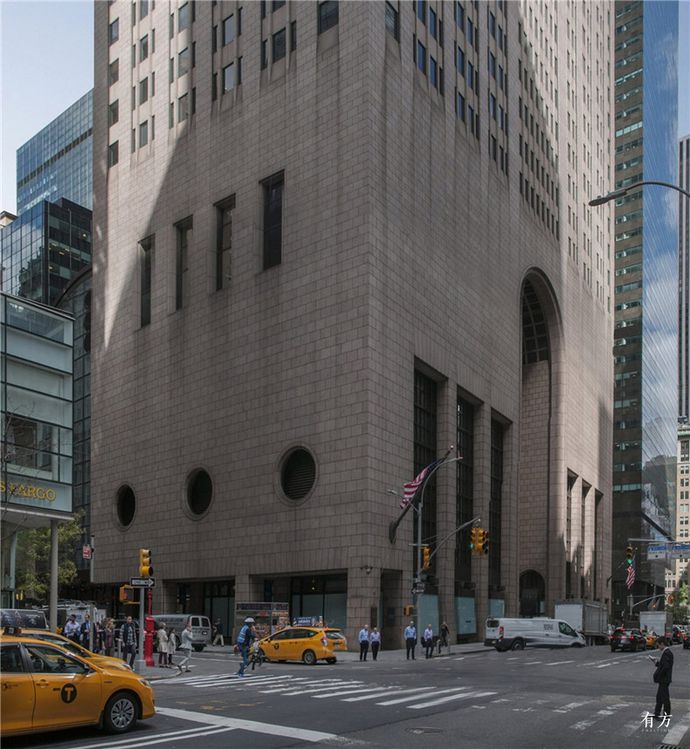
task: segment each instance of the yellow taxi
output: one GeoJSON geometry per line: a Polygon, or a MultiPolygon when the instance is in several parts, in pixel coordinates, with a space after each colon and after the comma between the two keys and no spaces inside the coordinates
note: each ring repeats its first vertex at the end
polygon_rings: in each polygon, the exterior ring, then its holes
{"type": "Polygon", "coordinates": [[[325,628],[326,637],[332,642],[334,651],[347,651],[348,647],[346,637],[343,635],[342,631],[336,628],[325,628]]]}
{"type": "Polygon", "coordinates": [[[122,733],[131,729],[139,719],[147,719],[155,714],[154,695],[150,683],[132,671],[94,663],[69,652],[59,645],[23,633],[8,627],[0,639],[0,733],[3,737],[93,725],[101,727],[112,733],[122,733]]]}
{"type": "Polygon", "coordinates": [[[288,627],[260,640],[258,646],[266,659],[270,661],[277,661],[300,660],[309,665],[314,665],[319,660],[324,660],[329,663],[336,663],[334,639],[328,637],[327,629],[323,627],[298,626],[294,627],[288,627]]]}
{"type": "Polygon", "coordinates": [[[39,639],[56,644],[74,654],[80,657],[88,660],[90,664],[107,667],[120,668],[131,672],[131,667],[124,661],[118,658],[99,654],[93,652],[64,636],[48,630],[22,628],[21,632],[23,636],[39,639]]]}
{"type": "Polygon", "coordinates": [[[647,649],[655,649],[657,645],[658,636],[653,632],[645,632],[646,644],[647,649]]]}

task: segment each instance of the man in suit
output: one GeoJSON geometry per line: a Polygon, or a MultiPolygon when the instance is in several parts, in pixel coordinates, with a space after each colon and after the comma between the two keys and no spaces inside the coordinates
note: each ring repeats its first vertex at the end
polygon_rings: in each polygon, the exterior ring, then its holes
{"type": "Polygon", "coordinates": [[[663,637],[659,637],[657,641],[658,648],[661,652],[660,658],[656,663],[657,668],[654,673],[653,679],[658,685],[654,718],[661,720],[663,715],[670,716],[671,714],[669,687],[672,681],[673,659],[673,655],[668,645],[667,640],[663,637]],[[662,707],[664,712],[662,715],[662,707]]]}

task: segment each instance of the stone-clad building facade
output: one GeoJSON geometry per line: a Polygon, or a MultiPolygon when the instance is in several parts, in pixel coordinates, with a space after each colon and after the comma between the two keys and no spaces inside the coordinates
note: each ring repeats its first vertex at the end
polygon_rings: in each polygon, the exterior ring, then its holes
{"type": "Polygon", "coordinates": [[[462,458],[440,469],[425,496],[422,539],[437,551],[420,611],[432,623],[445,619],[462,639],[481,635],[488,613],[547,613],[564,596],[606,599],[610,563],[612,346],[610,212],[587,210],[586,201],[610,186],[612,6],[606,3],[411,2],[158,3],[97,3],[95,8],[93,370],[93,499],[99,582],[120,583],[136,572],[138,547],[153,549],[156,610],[203,610],[229,623],[233,601],[289,600],[291,616],[320,616],[353,634],[366,620],[381,627],[389,644],[397,641],[413,574],[413,512],[403,520],[391,545],[388,528],[400,511],[387,489],[400,486],[453,444],[462,458]],[[490,554],[472,558],[466,532],[451,536],[455,526],[478,515],[490,533],[490,554]]]}

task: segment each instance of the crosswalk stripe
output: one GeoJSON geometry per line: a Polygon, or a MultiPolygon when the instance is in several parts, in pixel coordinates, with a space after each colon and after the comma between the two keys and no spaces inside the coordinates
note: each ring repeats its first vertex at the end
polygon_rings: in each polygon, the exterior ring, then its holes
{"type": "Polygon", "coordinates": [[[288,684],[284,683],[276,687],[271,686],[271,689],[260,691],[265,694],[270,694],[284,692],[299,686],[299,687],[323,684],[329,682],[335,682],[331,685],[336,687],[340,680],[336,679],[330,679],[332,680],[310,681],[305,681],[300,684],[288,684]]]}
{"type": "MultiPolygon", "coordinates": [[[[281,694],[284,696],[292,696],[306,694],[314,694],[320,692],[333,690],[334,686],[332,683],[328,685],[324,685],[307,689],[300,689],[293,691],[286,691],[281,694]]],[[[342,686],[363,685],[363,682],[343,682],[342,686]]],[[[338,687],[342,685],[334,685],[338,687]]]]}
{"type": "Polygon", "coordinates": [[[472,697],[478,698],[481,697],[490,696],[498,693],[494,691],[487,691],[485,692],[476,692],[460,693],[413,705],[408,705],[407,709],[421,709],[434,706],[459,699],[464,699],[472,697]]]}
{"type": "Polygon", "coordinates": [[[376,689],[361,690],[364,691],[369,692],[369,694],[361,694],[355,697],[346,698],[341,701],[348,702],[355,702],[373,699],[383,696],[387,693],[397,693],[400,688],[393,686],[387,687],[380,687],[376,689]]]}
{"type": "Polygon", "coordinates": [[[543,662],[541,661],[531,661],[533,662],[528,662],[523,665],[535,665],[540,664],[543,662]]]}
{"type": "MultiPolygon", "coordinates": [[[[412,690],[404,690],[402,691],[412,691],[417,693],[410,696],[388,700],[376,703],[377,705],[388,706],[410,701],[417,699],[424,699],[429,695],[421,694],[419,692],[433,690],[437,691],[437,687],[424,687],[412,690]]],[[[468,689],[468,687],[461,687],[457,691],[468,689]]]]}
{"type": "MultiPolygon", "coordinates": [[[[358,687],[344,690],[335,691],[331,691],[325,694],[314,695],[314,699],[324,699],[332,697],[348,695],[353,694],[357,695],[369,690],[358,687]]],[[[378,688],[374,688],[377,692],[380,688],[376,687],[378,688]]]]}
{"type": "Polygon", "coordinates": [[[593,701],[592,700],[588,700],[583,702],[575,702],[569,703],[558,708],[554,709],[554,712],[563,713],[569,712],[575,708],[583,706],[593,701]]]}
{"type": "Polygon", "coordinates": [[[547,666],[551,666],[562,665],[572,663],[575,661],[573,660],[568,660],[564,661],[551,662],[544,664],[547,666]]]}

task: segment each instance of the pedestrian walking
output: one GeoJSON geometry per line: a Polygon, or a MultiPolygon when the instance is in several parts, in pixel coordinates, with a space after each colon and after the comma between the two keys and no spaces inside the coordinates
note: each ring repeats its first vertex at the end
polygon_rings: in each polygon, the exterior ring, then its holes
{"type": "Polygon", "coordinates": [[[112,619],[108,619],[106,622],[101,634],[102,650],[106,656],[111,657],[112,655],[115,642],[115,636],[112,619]]]}
{"type": "Polygon", "coordinates": [[[181,671],[190,672],[189,664],[191,659],[192,647],[192,631],[191,622],[189,619],[181,634],[181,639],[180,648],[183,652],[183,657],[178,666],[181,671]]]}
{"type": "Polygon", "coordinates": [[[375,626],[371,633],[370,637],[372,656],[373,660],[376,661],[378,653],[380,649],[381,643],[381,634],[375,626]]]}
{"type": "Polygon", "coordinates": [[[174,666],[173,657],[179,643],[179,639],[174,628],[171,628],[168,633],[167,654],[167,660],[168,666],[174,666]]]}
{"type": "Polygon", "coordinates": [[[128,616],[124,625],[122,625],[120,635],[124,647],[123,660],[127,661],[129,655],[129,665],[133,670],[136,657],[136,651],[137,647],[136,640],[136,630],[131,616],[128,616]]]}
{"type": "Polygon", "coordinates": [[[410,624],[404,629],[404,636],[406,644],[406,659],[415,659],[415,650],[417,642],[417,635],[416,628],[413,621],[410,621],[410,624]]]}
{"type": "Polygon", "coordinates": [[[428,624],[423,634],[423,643],[425,647],[425,657],[428,659],[433,656],[434,641],[433,630],[431,624],[428,624]]]}
{"type": "Polygon", "coordinates": [[[239,648],[242,660],[237,674],[240,678],[245,676],[244,672],[249,662],[249,655],[252,642],[255,637],[256,631],[254,628],[255,620],[251,617],[247,617],[238,635],[237,644],[239,648]]]}
{"type": "Polygon", "coordinates": [[[674,660],[673,654],[668,646],[668,640],[664,637],[659,637],[656,644],[661,652],[660,660],[655,661],[656,667],[653,677],[653,681],[658,684],[654,717],[660,720],[665,716],[671,717],[671,709],[669,687],[672,681],[673,660],[674,660]]]}
{"type": "Polygon", "coordinates": [[[370,636],[369,629],[368,625],[365,624],[360,631],[358,637],[360,648],[360,661],[366,661],[369,648],[369,640],[370,636]]]}
{"type": "Polygon", "coordinates": [[[214,625],[214,638],[212,644],[215,646],[220,640],[220,646],[223,647],[224,645],[224,640],[222,624],[220,619],[217,619],[214,625]]]}
{"type": "Polygon", "coordinates": [[[168,668],[168,642],[169,638],[166,629],[165,623],[162,623],[157,632],[158,662],[158,667],[168,668]]]}
{"type": "Polygon", "coordinates": [[[448,650],[448,654],[450,654],[450,631],[448,626],[446,622],[442,622],[440,629],[440,636],[438,642],[438,654],[441,654],[442,647],[446,647],[448,650]]]}
{"type": "Polygon", "coordinates": [[[63,631],[64,636],[77,643],[79,643],[80,631],[80,627],[76,620],[76,615],[72,614],[68,619],[64,626],[63,631]]]}

